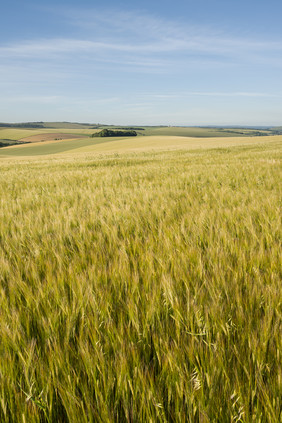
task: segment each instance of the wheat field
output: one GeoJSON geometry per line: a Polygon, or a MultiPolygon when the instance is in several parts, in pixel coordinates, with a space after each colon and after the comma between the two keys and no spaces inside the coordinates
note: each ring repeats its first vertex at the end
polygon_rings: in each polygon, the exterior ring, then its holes
{"type": "Polygon", "coordinates": [[[281,137],[241,145],[223,145],[219,148],[188,149],[183,147],[170,151],[136,151],[90,150],[59,155],[14,159],[7,156],[0,159],[0,334],[0,422],[44,422],[281,422],[281,137]]]}

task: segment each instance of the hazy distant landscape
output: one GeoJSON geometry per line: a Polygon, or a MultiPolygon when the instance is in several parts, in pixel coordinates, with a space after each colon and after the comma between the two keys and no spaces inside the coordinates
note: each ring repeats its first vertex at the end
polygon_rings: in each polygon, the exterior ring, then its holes
{"type": "MultiPolygon", "coordinates": [[[[99,136],[103,130],[111,130],[120,134],[119,140],[131,138],[126,136],[126,132],[134,130],[133,126],[123,127],[119,127],[112,125],[83,124],[66,122],[46,123],[42,122],[38,123],[34,123],[12,124],[8,125],[4,123],[0,125],[0,148],[15,146],[18,148],[0,149],[0,155],[15,156],[50,154],[60,153],[83,148],[87,148],[91,151],[92,146],[99,144],[103,151],[104,146],[100,144],[107,143],[107,149],[111,147],[115,148],[115,144],[108,144],[117,141],[117,136],[106,136],[103,141],[99,136]],[[125,133],[124,138],[121,133],[125,133]],[[98,136],[98,140],[94,139],[98,136]]],[[[152,140],[152,147],[161,147],[164,142],[172,147],[177,145],[180,146],[189,143],[189,138],[222,138],[247,137],[270,136],[282,134],[281,128],[241,128],[197,127],[148,126],[142,127],[138,126],[135,131],[138,137],[124,144],[136,149],[149,145],[152,140]]],[[[226,140],[227,145],[233,142],[232,140],[226,140]]],[[[221,145],[226,145],[224,141],[221,145]]],[[[200,146],[199,141],[196,145],[200,146]]],[[[235,144],[238,143],[236,139],[235,144]]]]}

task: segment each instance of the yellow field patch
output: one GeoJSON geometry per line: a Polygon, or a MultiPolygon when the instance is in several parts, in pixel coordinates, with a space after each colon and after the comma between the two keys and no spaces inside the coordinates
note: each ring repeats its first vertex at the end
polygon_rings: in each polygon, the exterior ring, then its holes
{"type": "Polygon", "coordinates": [[[185,149],[212,148],[221,148],[239,145],[244,145],[261,143],[265,143],[282,140],[282,136],[250,137],[239,137],[217,138],[196,138],[173,136],[145,136],[147,137],[129,138],[115,141],[115,140],[99,144],[78,148],[74,150],[65,152],[67,153],[92,152],[116,152],[139,151],[185,149]]]}

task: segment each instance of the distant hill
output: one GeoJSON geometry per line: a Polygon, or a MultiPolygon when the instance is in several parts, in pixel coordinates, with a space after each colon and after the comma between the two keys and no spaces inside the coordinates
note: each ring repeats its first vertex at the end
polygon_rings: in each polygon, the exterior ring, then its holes
{"type": "Polygon", "coordinates": [[[46,128],[55,129],[59,128],[72,129],[84,129],[89,127],[90,128],[91,126],[96,128],[98,127],[93,124],[83,123],[61,122],[44,122],[40,121],[42,122],[35,122],[13,123],[0,123],[0,129],[1,127],[10,128],[22,128],[31,129],[46,128]]]}
{"type": "Polygon", "coordinates": [[[281,135],[282,133],[282,126],[278,127],[275,127],[271,128],[271,131],[273,135],[281,135]]]}
{"type": "MultiPolygon", "coordinates": [[[[38,121],[36,122],[6,123],[4,122],[0,123],[0,130],[4,128],[31,129],[53,129],[92,130],[101,130],[105,129],[119,131],[138,131],[140,135],[173,135],[199,137],[232,136],[254,136],[277,135],[282,135],[282,126],[273,127],[259,126],[238,126],[234,125],[229,126],[167,126],[163,125],[141,126],[127,125],[129,126],[109,125],[97,123],[88,123],[70,122],[66,121],[62,122],[48,122],[38,121]]],[[[114,136],[119,136],[115,134],[114,136]]]]}
{"type": "Polygon", "coordinates": [[[44,128],[44,126],[43,122],[28,122],[26,123],[0,123],[0,127],[11,128],[44,128]]]}

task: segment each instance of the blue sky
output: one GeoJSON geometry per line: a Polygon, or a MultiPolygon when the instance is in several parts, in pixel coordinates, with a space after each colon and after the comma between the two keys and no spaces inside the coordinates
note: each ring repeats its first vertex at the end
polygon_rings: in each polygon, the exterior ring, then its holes
{"type": "Polygon", "coordinates": [[[180,0],[108,1],[102,2],[86,0],[55,0],[44,1],[1,0],[0,52],[0,122],[42,121],[75,121],[96,123],[165,125],[282,125],[282,0],[180,0]]]}

